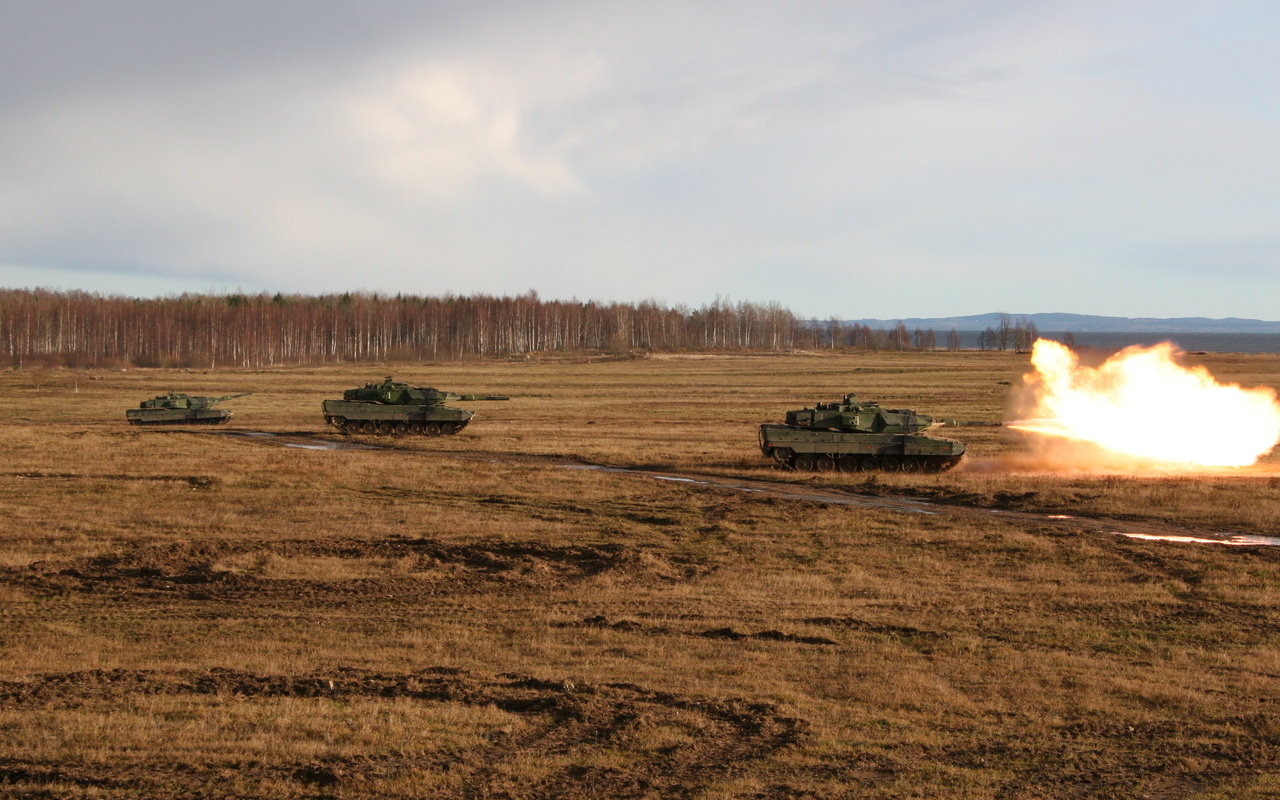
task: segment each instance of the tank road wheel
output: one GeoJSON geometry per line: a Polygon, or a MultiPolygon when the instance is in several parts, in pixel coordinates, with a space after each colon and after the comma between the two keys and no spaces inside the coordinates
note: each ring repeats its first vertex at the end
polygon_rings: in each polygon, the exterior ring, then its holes
{"type": "Polygon", "coordinates": [[[852,455],[844,455],[838,462],[838,466],[841,472],[846,473],[855,473],[861,470],[857,457],[852,455]]]}
{"type": "Polygon", "coordinates": [[[815,470],[820,473],[829,473],[834,471],[836,467],[836,462],[832,457],[825,455],[817,456],[815,463],[815,470]]]}
{"type": "Polygon", "coordinates": [[[377,433],[377,424],[371,420],[364,420],[361,424],[361,431],[363,434],[370,435],[377,433]]]}
{"type": "Polygon", "coordinates": [[[901,465],[901,471],[905,473],[912,474],[919,472],[921,468],[920,462],[918,458],[908,456],[903,459],[901,465]]]}
{"type": "Polygon", "coordinates": [[[901,471],[902,464],[899,458],[892,456],[888,456],[881,459],[880,460],[881,469],[886,472],[897,472],[901,471]]]}
{"type": "Polygon", "coordinates": [[[460,427],[460,426],[455,423],[444,423],[441,427],[441,432],[445,435],[453,435],[457,433],[460,427]]]}
{"type": "Polygon", "coordinates": [[[423,429],[424,435],[429,436],[437,436],[441,434],[441,430],[439,424],[433,422],[424,424],[423,429]]]}
{"type": "Polygon", "coordinates": [[[863,472],[874,472],[880,470],[880,460],[873,456],[867,456],[859,459],[859,469],[863,472]]]}
{"type": "Polygon", "coordinates": [[[813,470],[815,466],[815,460],[813,456],[808,454],[802,454],[795,456],[792,463],[796,470],[803,472],[808,472],[813,470]]]}
{"type": "Polygon", "coordinates": [[[422,423],[416,422],[408,423],[407,430],[409,435],[416,436],[421,436],[424,432],[424,427],[422,423]]]}
{"type": "Polygon", "coordinates": [[[402,436],[407,433],[408,427],[406,423],[402,421],[392,423],[392,435],[397,436],[402,436]]]}
{"type": "Polygon", "coordinates": [[[384,420],[376,423],[376,432],[380,435],[389,435],[392,431],[392,422],[384,420]]]}
{"type": "Polygon", "coordinates": [[[930,474],[935,474],[941,472],[944,468],[943,461],[939,458],[934,456],[924,459],[923,466],[923,472],[930,474]]]}
{"type": "Polygon", "coordinates": [[[771,457],[780,465],[787,466],[794,453],[790,448],[776,448],[772,450],[771,457]]]}

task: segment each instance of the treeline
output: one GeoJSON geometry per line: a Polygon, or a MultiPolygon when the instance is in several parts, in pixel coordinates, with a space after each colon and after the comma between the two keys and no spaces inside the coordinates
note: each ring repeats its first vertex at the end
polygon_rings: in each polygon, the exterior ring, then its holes
{"type": "Polygon", "coordinates": [[[151,299],[39,290],[0,290],[0,358],[11,364],[38,363],[78,367],[123,365],[179,367],[260,366],[371,361],[458,360],[540,352],[624,352],[634,350],[783,350],[813,346],[812,330],[779,304],[733,303],[720,299],[701,308],[668,307],[652,302],[634,304],[541,300],[535,292],[515,297],[463,296],[428,297],[349,293],[338,295],[191,295],[151,299]]]}
{"type": "Polygon", "coordinates": [[[619,353],[634,351],[774,351],[845,347],[900,350],[960,347],[955,330],[942,343],[932,330],[908,330],[903,324],[889,330],[802,319],[777,303],[732,302],[719,298],[703,307],[667,306],[650,301],[635,304],[542,300],[533,292],[514,297],[470,296],[389,296],[377,294],[305,295],[186,294],[167,298],[141,299],[72,291],[0,290],[0,360],[9,365],[37,364],[76,367],[134,366],[151,367],[242,367],[372,361],[421,361],[460,360],[544,352],[619,353]]]}

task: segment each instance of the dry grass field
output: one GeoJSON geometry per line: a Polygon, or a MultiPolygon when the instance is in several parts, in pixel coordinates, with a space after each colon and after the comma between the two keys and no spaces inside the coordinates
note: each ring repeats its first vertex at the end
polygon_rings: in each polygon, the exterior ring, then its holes
{"type": "MultiPolygon", "coordinates": [[[[1280,797],[1280,548],[1142,541],[1112,534],[1124,530],[1280,535],[1280,459],[1243,470],[1147,477],[1056,472],[1022,456],[1025,443],[1000,428],[944,431],[970,443],[965,465],[944,475],[816,475],[779,471],[757,451],[756,425],[848,391],[943,417],[1001,420],[1026,356],[992,353],[882,353],[501,362],[251,370],[7,371],[0,375],[0,796],[27,798],[1197,798],[1212,800],[1280,797]],[[456,403],[479,413],[459,436],[412,440],[340,435],[322,425],[320,401],[389,373],[418,386],[512,395],[508,403],[456,403]],[[237,416],[221,428],[130,428],[123,411],[169,388],[194,394],[254,393],[225,403],[237,416]],[[836,502],[844,494],[928,500],[930,513],[836,502]],[[654,478],[712,476],[726,485],[654,478]]],[[[1280,357],[1211,355],[1198,358],[1223,380],[1280,386],[1280,357]]],[[[1222,425],[1211,409],[1192,409],[1187,424],[1222,425]]]]}

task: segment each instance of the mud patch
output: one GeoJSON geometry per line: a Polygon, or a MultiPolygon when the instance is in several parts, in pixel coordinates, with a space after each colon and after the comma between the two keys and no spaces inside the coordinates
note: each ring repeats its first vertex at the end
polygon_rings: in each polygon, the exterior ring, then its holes
{"type": "Polygon", "coordinates": [[[141,547],[124,553],[63,561],[37,561],[23,568],[0,569],[2,582],[48,593],[81,592],[139,598],[211,600],[238,600],[257,597],[274,602],[313,602],[320,599],[386,603],[474,592],[540,591],[553,589],[607,574],[613,579],[646,584],[671,583],[695,579],[712,567],[628,545],[608,543],[558,547],[535,542],[487,541],[456,545],[431,539],[394,538],[390,539],[345,539],[177,543],[141,547]]]}
{"type": "Polygon", "coordinates": [[[874,623],[850,617],[813,617],[805,618],[799,621],[812,625],[848,629],[874,634],[928,642],[938,641],[945,638],[944,634],[915,628],[913,627],[874,623]]]}
{"type": "Polygon", "coordinates": [[[776,630],[769,630],[753,633],[743,633],[729,627],[702,632],[698,635],[704,638],[725,639],[733,641],[758,640],[823,645],[835,645],[836,641],[823,637],[804,636],[784,633],[776,630]]]}
{"type": "Polygon", "coordinates": [[[817,645],[837,645],[837,641],[824,637],[790,634],[775,630],[769,630],[752,633],[742,633],[730,627],[701,631],[683,631],[664,626],[651,626],[630,620],[609,621],[607,617],[599,615],[586,618],[578,623],[569,623],[569,626],[600,628],[654,635],[681,636],[738,641],[767,641],[817,645]]]}
{"type": "Polygon", "coordinates": [[[766,703],[681,696],[624,684],[583,685],[510,674],[485,676],[444,667],[391,675],[354,669],[306,675],[262,675],[232,670],[180,671],[120,670],[49,674],[24,681],[0,681],[0,709],[55,713],[60,709],[126,707],[140,698],[211,696],[242,704],[278,698],[316,698],[318,702],[340,704],[367,699],[399,698],[418,705],[450,704],[499,709],[518,716],[522,724],[515,731],[494,731],[482,745],[463,752],[407,752],[397,749],[290,760],[276,752],[258,752],[248,731],[243,755],[229,762],[175,758],[159,762],[155,752],[121,752],[94,762],[27,758],[22,746],[0,756],[0,785],[25,796],[66,796],[179,798],[221,796],[270,788],[277,796],[282,785],[292,785],[299,796],[385,797],[393,787],[431,785],[431,797],[548,797],[567,798],[700,796],[709,785],[802,740],[808,725],[766,703]],[[652,748],[652,731],[680,731],[652,748]],[[527,774],[512,773],[512,764],[533,763],[527,774]]]}
{"type": "Polygon", "coordinates": [[[215,476],[182,476],[172,475],[138,476],[115,474],[96,474],[56,473],[37,471],[25,471],[21,472],[0,472],[0,478],[33,479],[67,480],[117,481],[134,482],[188,483],[192,488],[209,488],[217,486],[221,481],[215,476]]]}

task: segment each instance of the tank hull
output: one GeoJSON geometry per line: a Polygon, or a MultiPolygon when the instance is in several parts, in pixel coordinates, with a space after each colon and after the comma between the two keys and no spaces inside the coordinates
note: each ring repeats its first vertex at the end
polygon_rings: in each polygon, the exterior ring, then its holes
{"type": "Polygon", "coordinates": [[[952,467],[960,461],[965,449],[965,444],[953,440],[917,434],[887,433],[858,433],[806,428],[780,424],[762,424],[759,429],[760,452],[781,464],[801,471],[838,471],[846,472],[871,471],[938,472],[952,467]]]}
{"type": "Polygon", "coordinates": [[[133,425],[160,425],[223,424],[231,418],[232,412],[218,409],[206,408],[185,409],[143,408],[126,410],[127,421],[133,425]]]}
{"type": "Polygon", "coordinates": [[[371,435],[448,435],[455,434],[469,423],[475,412],[441,405],[425,405],[389,404],[343,400],[324,400],[323,411],[326,423],[335,427],[345,434],[357,433],[371,435]]]}

